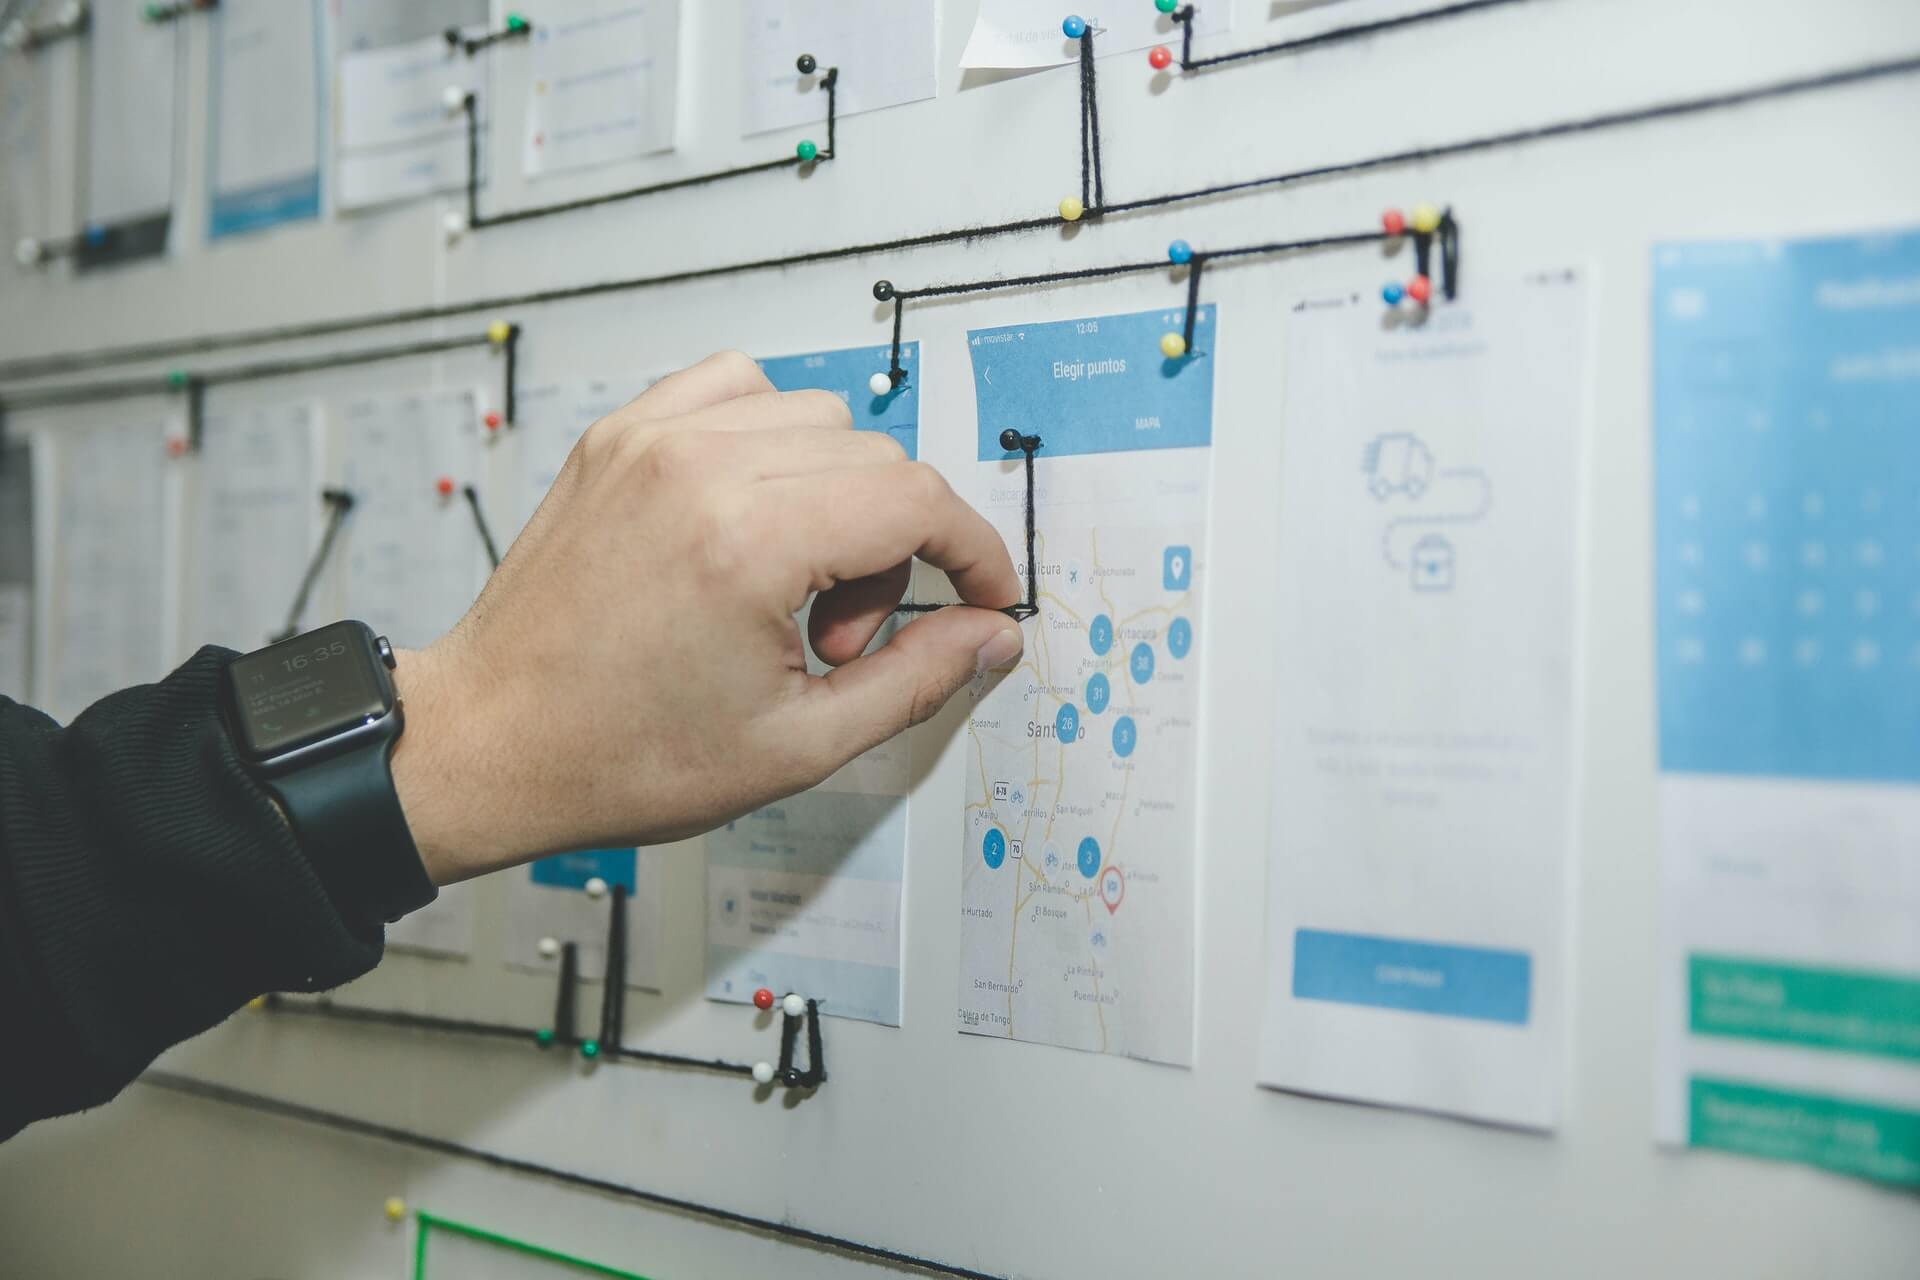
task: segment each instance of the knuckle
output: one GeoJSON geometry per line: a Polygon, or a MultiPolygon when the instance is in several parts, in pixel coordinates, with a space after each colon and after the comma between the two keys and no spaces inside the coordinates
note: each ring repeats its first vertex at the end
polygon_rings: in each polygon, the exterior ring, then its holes
{"type": "Polygon", "coordinates": [[[947,481],[931,464],[921,461],[914,461],[906,464],[907,468],[905,483],[909,494],[916,506],[928,507],[938,505],[948,497],[951,491],[947,481]]]}
{"type": "Polygon", "coordinates": [[[687,432],[669,432],[647,438],[633,432],[629,437],[638,456],[638,464],[645,479],[651,482],[672,485],[688,482],[699,475],[704,465],[706,454],[705,443],[698,434],[687,432]]]}
{"type": "Polygon", "coordinates": [[[730,380],[740,382],[750,381],[758,377],[760,372],[757,362],[739,349],[724,349],[709,356],[705,362],[730,380]]]}
{"type": "Polygon", "coordinates": [[[856,439],[860,440],[863,446],[873,453],[878,461],[887,462],[908,462],[908,455],[903,445],[893,436],[883,431],[863,431],[856,433],[856,439]]]}

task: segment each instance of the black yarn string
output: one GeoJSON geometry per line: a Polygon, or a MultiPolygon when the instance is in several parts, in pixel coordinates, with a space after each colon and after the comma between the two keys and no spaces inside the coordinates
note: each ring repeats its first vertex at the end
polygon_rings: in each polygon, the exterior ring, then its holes
{"type": "Polygon", "coordinates": [[[892,335],[890,358],[889,379],[893,387],[898,388],[905,379],[905,371],[901,362],[902,331],[903,321],[903,299],[896,294],[894,297],[892,335]]]}
{"type": "Polygon", "coordinates": [[[1098,213],[1105,207],[1101,160],[1101,141],[1097,110],[1097,83],[1093,44],[1095,28],[1089,25],[1082,38],[1084,89],[1085,132],[1091,139],[1091,149],[1093,184],[1092,201],[1087,207],[1087,212],[1098,213]]]}
{"type": "Polygon", "coordinates": [[[504,366],[504,426],[508,429],[514,428],[518,422],[517,411],[519,344],[522,333],[521,326],[515,322],[508,326],[506,339],[503,344],[504,366]]]}
{"type": "Polygon", "coordinates": [[[611,885],[609,918],[602,997],[601,1025],[599,1039],[604,1052],[611,1056],[619,1055],[623,1028],[626,979],[627,890],[624,884],[611,885]]]}
{"type": "Polygon", "coordinates": [[[478,134],[477,107],[473,93],[465,96],[468,139],[467,186],[467,226],[474,230],[521,222],[752,175],[827,161],[834,158],[837,127],[837,67],[827,69],[818,86],[827,93],[827,147],[817,152],[812,161],[805,161],[795,155],[567,200],[483,215],[478,206],[478,134]]]}
{"type": "Polygon", "coordinates": [[[1235,51],[1198,60],[1192,58],[1193,17],[1197,7],[1189,4],[1171,16],[1184,27],[1181,69],[1190,72],[1261,57],[1295,52],[1364,38],[1385,32],[1532,1],[1528,0],[1463,0],[1455,3],[1374,21],[1333,28],[1313,35],[1235,51]]]}
{"type": "Polygon", "coordinates": [[[497,1170],[530,1176],[781,1239],[832,1254],[877,1261],[922,1274],[955,1277],[961,1280],[1007,1280],[1001,1276],[783,1222],[759,1217],[475,1147],[463,1143],[165,1071],[149,1070],[137,1079],[143,1084],[193,1097],[486,1165],[497,1170]]]}
{"type": "MultiPolygon", "coordinates": [[[[1028,569],[1027,598],[1025,602],[1005,607],[999,611],[1017,620],[1024,620],[1037,614],[1036,527],[1034,457],[1042,442],[1039,436],[1024,436],[1010,427],[999,437],[1003,448],[1010,452],[1017,450],[1023,453],[1026,482],[1025,515],[1026,558],[1028,569]]],[[[950,607],[954,602],[932,603],[904,602],[892,609],[893,613],[931,613],[950,607]]]]}
{"type": "Polygon", "coordinates": [[[476,486],[470,483],[463,486],[462,494],[470,510],[476,530],[481,540],[491,568],[498,569],[500,562],[500,555],[483,512],[476,486]]]}
{"type": "Polygon", "coordinates": [[[568,1045],[576,1044],[576,1013],[578,970],[578,947],[575,942],[569,941],[563,944],[561,964],[559,972],[553,1028],[554,1037],[558,1042],[568,1045]]]}
{"type": "Polygon", "coordinates": [[[1190,355],[1193,351],[1194,331],[1199,305],[1199,292],[1205,256],[1197,253],[1190,258],[1186,307],[1183,329],[1183,339],[1186,351],[1190,355]]]}
{"type": "Polygon", "coordinates": [[[1083,211],[1093,207],[1090,129],[1091,125],[1092,65],[1089,38],[1092,32],[1090,27],[1080,38],[1079,71],[1081,157],[1081,203],[1083,211]]]}
{"type": "MultiPolygon", "coordinates": [[[[604,280],[459,302],[142,343],[24,358],[0,363],[0,379],[37,377],[59,372],[279,342],[324,337],[373,328],[441,320],[469,314],[537,305],[976,240],[1059,227],[1057,214],[1005,222],[939,230],[907,236],[644,276],[604,280]]],[[[1278,187],[1349,173],[1365,172],[1688,116],[1920,72],[1920,53],[1704,96],[1678,100],[1337,163],[1108,205],[1102,213],[1123,213],[1209,199],[1239,192],[1278,187]]]]}
{"type": "Polygon", "coordinates": [[[469,59],[479,52],[495,44],[510,40],[530,38],[534,24],[522,18],[518,25],[512,25],[484,33],[476,37],[467,37],[458,27],[448,27],[443,34],[451,49],[463,51],[469,59]]]}
{"type": "Polygon", "coordinates": [[[329,559],[339,531],[355,500],[351,492],[331,487],[321,489],[320,495],[329,512],[320,542],[304,573],[282,629],[269,639],[276,643],[290,638],[298,633],[300,621],[307,606],[311,592],[329,559]]]}

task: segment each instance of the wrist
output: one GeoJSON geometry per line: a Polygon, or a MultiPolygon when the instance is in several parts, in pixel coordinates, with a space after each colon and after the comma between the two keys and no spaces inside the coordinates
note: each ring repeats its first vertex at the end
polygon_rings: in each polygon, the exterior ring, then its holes
{"type": "Polygon", "coordinates": [[[499,779],[475,757],[492,738],[477,728],[479,683],[460,678],[460,660],[447,639],[427,649],[396,651],[395,684],[405,719],[404,729],[394,745],[390,763],[395,789],[420,858],[434,884],[445,886],[517,861],[513,830],[500,803],[499,779]]]}

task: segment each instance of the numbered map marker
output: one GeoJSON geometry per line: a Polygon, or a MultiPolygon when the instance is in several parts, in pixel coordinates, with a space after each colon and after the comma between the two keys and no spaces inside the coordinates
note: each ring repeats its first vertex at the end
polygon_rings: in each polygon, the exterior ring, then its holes
{"type": "Polygon", "coordinates": [[[1117,867],[1108,867],[1100,876],[1100,897],[1111,915],[1115,913],[1123,900],[1125,891],[1125,882],[1123,874],[1117,867]]]}

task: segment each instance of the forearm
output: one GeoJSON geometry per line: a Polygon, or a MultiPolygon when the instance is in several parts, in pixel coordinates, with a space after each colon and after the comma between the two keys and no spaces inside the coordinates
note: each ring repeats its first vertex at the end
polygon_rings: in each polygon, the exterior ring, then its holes
{"type": "Polygon", "coordinates": [[[252,996],[268,990],[314,990],[338,984],[372,968],[382,952],[380,932],[351,928],[268,797],[242,768],[219,716],[219,681],[227,653],[206,648],[163,682],[112,694],[63,729],[38,713],[0,698],[0,1014],[10,1031],[0,1042],[0,1138],[30,1120],[106,1101],[163,1049],[220,1021],[252,996]]]}

